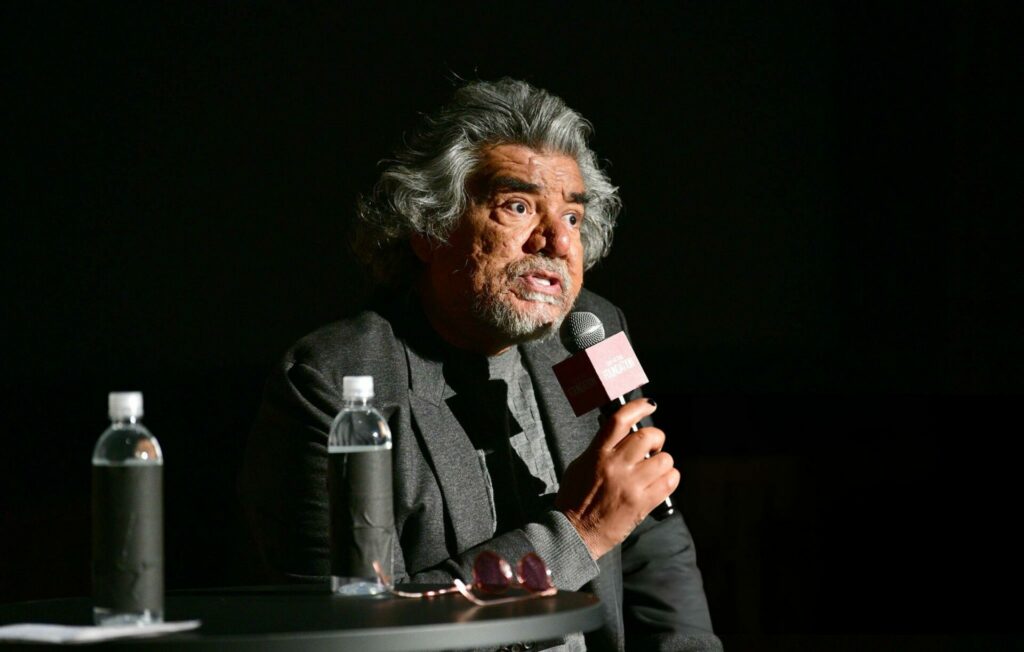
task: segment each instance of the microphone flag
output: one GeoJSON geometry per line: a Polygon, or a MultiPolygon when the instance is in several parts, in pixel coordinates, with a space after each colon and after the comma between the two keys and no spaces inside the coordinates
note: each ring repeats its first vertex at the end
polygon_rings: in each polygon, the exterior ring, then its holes
{"type": "Polygon", "coordinates": [[[648,379],[624,332],[618,332],[554,365],[553,370],[577,417],[623,396],[647,383],[648,379]]]}

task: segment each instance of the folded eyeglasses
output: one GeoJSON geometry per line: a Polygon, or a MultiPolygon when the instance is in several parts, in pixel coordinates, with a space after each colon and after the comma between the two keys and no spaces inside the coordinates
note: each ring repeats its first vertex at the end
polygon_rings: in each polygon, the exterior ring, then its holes
{"type": "Polygon", "coordinates": [[[457,592],[474,604],[481,606],[500,604],[548,596],[556,594],[557,590],[552,581],[550,571],[544,562],[536,553],[530,552],[523,556],[516,565],[514,573],[510,564],[497,553],[490,551],[483,551],[476,556],[473,563],[473,581],[471,586],[467,586],[462,580],[455,578],[451,587],[420,592],[403,591],[395,588],[390,578],[385,576],[379,563],[373,564],[379,580],[395,596],[409,598],[428,598],[457,592]],[[523,595],[482,599],[477,593],[487,596],[501,595],[514,588],[523,589],[529,593],[523,595]]]}

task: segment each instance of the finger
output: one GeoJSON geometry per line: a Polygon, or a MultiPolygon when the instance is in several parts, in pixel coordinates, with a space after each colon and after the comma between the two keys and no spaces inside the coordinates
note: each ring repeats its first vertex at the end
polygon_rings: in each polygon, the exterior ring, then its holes
{"type": "Polygon", "coordinates": [[[646,473],[649,469],[645,469],[645,473],[650,479],[643,492],[648,498],[648,507],[652,510],[675,490],[680,482],[681,476],[680,472],[673,466],[671,457],[666,453],[660,453],[641,463],[652,468],[646,473]]]}
{"type": "Polygon", "coordinates": [[[604,420],[594,439],[593,445],[602,450],[609,451],[613,448],[629,434],[635,424],[645,417],[652,415],[657,406],[645,398],[638,398],[627,403],[613,412],[611,416],[604,420]]]}
{"type": "Polygon", "coordinates": [[[597,448],[609,450],[613,448],[638,425],[639,421],[656,410],[656,403],[647,399],[643,398],[634,400],[623,404],[610,413],[603,409],[599,419],[600,428],[592,443],[597,448]]]}
{"type": "Polygon", "coordinates": [[[671,495],[674,490],[678,487],[681,477],[679,470],[672,467],[669,472],[660,477],[647,488],[646,493],[651,501],[647,505],[647,510],[652,511],[667,498],[671,495]]]}
{"type": "Polygon", "coordinates": [[[673,471],[674,460],[670,454],[666,452],[660,452],[647,459],[644,459],[635,464],[630,474],[631,480],[641,487],[646,491],[650,490],[652,486],[657,484],[658,480],[673,471]]]}
{"type": "Polygon", "coordinates": [[[632,426],[651,414],[656,410],[656,405],[646,399],[642,398],[628,402],[606,419],[594,440],[593,444],[602,450],[609,451],[615,447],[624,437],[630,433],[632,426]]]}
{"type": "Polygon", "coordinates": [[[630,433],[620,441],[615,450],[623,455],[623,459],[631,463],[635,463],[650,455],[655,454],[661,450],[666,438],[665,432],[657,428],[649,428],[642,428],[636,432],[630,433]]]}

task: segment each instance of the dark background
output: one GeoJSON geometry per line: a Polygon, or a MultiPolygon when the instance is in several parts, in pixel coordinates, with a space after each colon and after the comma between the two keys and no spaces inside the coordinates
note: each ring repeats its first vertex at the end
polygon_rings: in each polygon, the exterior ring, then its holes
{"type": "Polygon", "coordinates": [[[148,423],[166,452],[167,582],[173,588],[252,582],[257,560],[238,508],[233,479],[268,369],[293,340],[356,307],[366,292],[342,241],[343,223],[400,136],[451,93],[454,78],[517,76],[555,92],[595,123],[594,144],[626,203],[612,256],[588,276],[587,285],[622,305],[685,480],[677,495],[695,535],[716,629],[724,635],[775,633],[1008,634],[1022,629],[1016,594],[1022,580],[1017,399],[1022,389],[1020,210],[1009,199],[1020,178],[1009,126],[1018,120],[1020,67],[1010,41],[1019,38],[1020,12],[968,3],[686,4],[645,8],[554,4],[446,7],[185,3],[64,4],[20,2],[2,6],[5,144],[2,402],[0,601],[89,593],[89,452],[105,423],[108,390],[144,390],[148,423]]]}

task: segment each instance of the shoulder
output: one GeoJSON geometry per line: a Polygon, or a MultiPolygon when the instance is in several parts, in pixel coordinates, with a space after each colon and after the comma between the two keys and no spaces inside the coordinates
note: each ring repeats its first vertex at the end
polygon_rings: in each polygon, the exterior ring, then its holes
{"type": "Polygon", "coordinates": [[[360,375],[374,376],[376,394],[380,397],[404,385],[405,355],[403,346],[395,335],[391,320],[383,314],[375,310],[365,310],[355,315],[326,325],[301,338],[286,353],[283,361],[285,368],[302,367],[316,374],[330,385],[341,389],[343,376],[360,375]]]}
{"type": "Polygon", "coordinates": [[[288,351],[286,358],[291,362],[317,367],[339,358],[349,359],[387,347],[389,343],[398,346],[390,320],[375,310],[365,310],[353,316],[323,326],[301,338],[288,351]]]}

